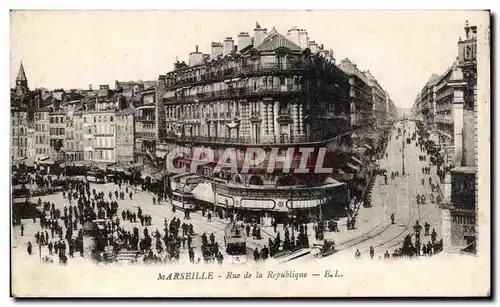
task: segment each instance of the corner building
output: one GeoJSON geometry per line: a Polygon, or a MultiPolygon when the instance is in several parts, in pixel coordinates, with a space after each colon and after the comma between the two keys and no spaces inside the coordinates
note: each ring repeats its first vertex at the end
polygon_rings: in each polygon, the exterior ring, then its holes
{"type": "Polygon", "coordinates": [[[321,216],[325,218],[342,213],[347,202],[347,192],[344,184],[333,179],[327,174],[312,174],[319,148],[326,148],[327,152],[323,167],[336,168],[342,145],[349,142],[351,132],[349,90],[349,76],[336,66],[332,50],[328,51],[308,38],[305,30],[294,28],[288,31],[287,36],[278,33],[274,27],[269,33],[257,23],[253,37],[242,31],[238,36],[237,46],[231,37],[227,37],[223,43],[213,42],[211,54],[204,54],[196,50],[189,55],[189,63],[177,62],[173,71],[159,77],[157,95],[162,99],[156,106],[164,109],[156,113],[165,115],[165,123],[159,123],[159,135],[164,135],[157,147],[157,151],[167,153],[178,147],[186,148],[189,153],[175,160],[174,165],[178,167],[185,166],[189,169],[192,161],[202,158],[193,156],[194,147],[204,147],[213,150],[217,162],[226,148],[234,148],[240,171],[247,148],[262,148],[268,155],[275,149],[281,157],[289,150],[293,149],[292,165],[290,173],[283,172],[283,163],[277,162],[273,173],[267,173],[267,160],[260,166],[255,166],[247,173],[233,173],[229,168],[215,169],[216,162],[197,168],[197,174],[178,174],[171,177],[174,203],[179,206],[216,206],[224,213],[237,212],[247,216],[251,215],[262,218],[272,216],[279,220],[289,214],[304,220],[321,216]],[[294,174],[293,170],[299,164],[298,148],[313,146],[315,150],[308,162],[309,174],[294,174]]]}

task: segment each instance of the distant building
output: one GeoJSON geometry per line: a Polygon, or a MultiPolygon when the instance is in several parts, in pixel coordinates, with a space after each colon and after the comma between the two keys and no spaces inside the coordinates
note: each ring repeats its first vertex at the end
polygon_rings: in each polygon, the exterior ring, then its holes
{"type": "Polygon", "coordinates": [[[119,162],[130,163],[134,163],[134,144],[135,146],[134,137],[134,112],[133,108],[128,108],[121,111],[116,112],[116,125],[115,123],[116,131],[116,160],[119,162]]]}
{"type": "Polygon", "coordinates": [[[18,96],[23,96],[29,93],[28,82],[24,69],[23,65],[21,62],[20,66],[16,80],[15,94],[18,96]]]}
{"type": "Polygon", "coordinates": [[[17,108],[15,109],[11,109],[11,118],[12,124],[11,129],[11,158],[18,161],[27,158],[28,140],[28,113],[25,109],[17,108]]]}
{"type": "Polygon", "coordinates": [[[92,151],[91,159],[98,162],[111,163],[116,162],[116,144],[115,146],[116,132],[115,128],[116,126],[115,110],[104,110],[102,111],[91,111],[89,117],[91,121],[90,124],[91,129],[92,151]]]}
{"type": "Polygon", "coordinates": [[[477,36],[477,26],[471,26],[466,22],[465,29],[465,40],[459,39],[458,44],[458,60],[451,74],[449,85],[453,90],[454,147],[455,152],[454,167],[450,172],[449,179],[451,188],[444,188],[450,192],[445,195],[445,200],[442,205],[442,228],[444,245],[446,249],[476,253],[477,239],[478,241],[477,222],[478,217],[477,210],[477,166],[476,161],[477,157],[476,146],[477,139],[476,135],[477,115],[477,64],[476,60],[477,36]]]}
{"type": "MultiPolygon", "coordinates": [[[[345,58],[340,63],[339,68],[349,75],[349,79],[350,89],[349,93],[350,105],[350,122],[353,127],[373,126],[373,111],[372,90],[368,78],[358,69],[357,65],[347,58],[345,58]]],[[[369,130],[374,127],[370,127],[369,130]]]]}
{"type": "Polygon", "coordinates": [[[35,134],[35,160],[43,160],[49,158],[50,154],[50,124],[49,115],[52,111],[52,107],[45,107],[35,111],[34,116],[35,134]]]}
{"type": "Polygon", "coordinates": [[[60,152],[65,150],[64,146],[66,135],[65,128],[66,130],[66,115],[63,110],[64,109],[59,108],[55,108],[55,110],[49,113],[49,138],[50,149],[49,156],[53,157],[57,157],[60,152]]]}

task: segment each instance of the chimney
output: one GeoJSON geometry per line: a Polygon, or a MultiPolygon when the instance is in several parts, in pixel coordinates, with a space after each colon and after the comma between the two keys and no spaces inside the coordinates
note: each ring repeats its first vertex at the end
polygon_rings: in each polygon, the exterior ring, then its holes
{"type": "Polygon", "coordinates": [[[314,41],[310,41],[309,46],[310,49],[312,54],[316,54],[318,51],[318,46],[316,42],[314,41]]]}
{"type": "Polygon", "coordinates": [[[260,45],[263,42],[264,38],[264,29],[262,29],[258,22],[256,22],[256,26],[254,30],[254,47],[256,47],[260,45]]]}
{"type": "Polygon", "coordinates": [[[336,60],[335,61],[334,53],[332,49],[329,50],[330,56],[331,61],[335,64],[336,60]]]}
{"type": "Polygon", "coordinates": [[[306,49],[308,46],[308,35],[307,31],[302,29],[302,30],[299,31],[299,44],[298,44],[301,48],[302,49],[306,49]]]}
{"type": "Polygon", "coordinates": [[[203,55],[198,49],[198,45],[196,45],[196,47],[195,51],[190,53],[189,56],[189,60],[188,65],[191,66],[195,66],[201,64],[203,61],[203,55]]]}
{"type": "Polygon", "coordinates": [[[222,43],[218,42],[212,42],[211,45],[211,57],[212,59],[216,59],[218,56],[223,54],[223,47],[222,43]]]}
{"type": "Polygon", "coordinates": [[[295,25],[292,29],[288,30],[288,31],[287,35],[289,40],[298,45],[299,45],[299,30],[295,25]]]}
{"type": "Polygon", "coordinates": [[[232,52],[234,48],[234,39],[233,41],[232,37],[228,37],[224,40],[223,49],[223,55],[225,56],[232,52]]]}
{"type": "Polygon", "coordinates": [[[248,46],[252,44],[250,36],[248,32],[242,32],[238,34],[238,49],[241,50],[248,46]]]}

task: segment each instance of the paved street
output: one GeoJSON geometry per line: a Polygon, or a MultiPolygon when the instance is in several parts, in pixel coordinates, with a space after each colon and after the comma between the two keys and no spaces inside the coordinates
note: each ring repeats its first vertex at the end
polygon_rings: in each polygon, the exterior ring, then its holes
{"type": "MultiPolygon", "coordinates": [[[[144,192],[139,189],[135,189],[132,201],[128,196],[123,200],[117,200],[119,206],[118,213],[121,220],[121,212],[126,209],[136,213],[139,205],[143,211],[143,215],[150,215],[152,218],[151,226],[147,226],[150,233],[158,230],[163,233],[164,223],[166,217],[169,223],[174,216],[180,219],[181,222],[192,223],[195,234],[192,245],[195,252],[195,259],[201,258],[201,236],[204,232],[208,236],[213,233],[223,255],[226,256],[224,244],[224,228],[229,222],[228,220],[216,218],[212,212],[212,222],[207,222],[206,216],[202,217],[201,212],[191,212],[189,221],[184,219],[184,212],[179,210],[172,212],[172,206],[170,202],[162,202],[161,205],[153,205],[152,202],[153,195],[147,192],[144,192]]],[[[34,234],[40,230],[39,220],[36,224],[30,219],[25,219],[21,222],[25,225],[24,237],[20,237],[20,227],[14,227],[13,236],[13,247],[17,250],[25,253],[26,245],[28,241],[34,242],[34,234]]],[[[69,201],[63,198],[61,193],[39,197],[43,202],[47,201],[55,203],[55,208],[63,210],[63,207],[69,205],[69,201]]],[[[262,235],[263,239],[257,240],[250,238],[247,244],[249,257],[252,255],[253,248],[261,248],[267,244],[269,236],[267,230],[263,230],[262,235]]],[[[91,184],[89,188],[104,192],[105,198],[108,199],[108,193],[116,190],[120,191],[119,187],[111,182],[104,184],[91,184]]],[[[141,235],[145,227],[138,220],[135,224],[127,221],[121,223],[126,230],[132,232],[133,227],[138,227],[141,235]]],[[[180,263],[189,261],[187,249],[182,249],[180,263]]],[[[42,248],[42,257],[48,255],[48,250],[46,246],[42,248]]],[[[34,254],[38,256],[38,247],[34,246],[34,254]]],[[[122,186],[122,190],[125,190],[125,186],[122,186]]]]}
{"type": "MultiPolygon", "coordinates": [[[[435,167],[431,167],[431,175],[423,175],[421,169],[425,166],[429,166],[429,162],[419,161],[419,155],[423,154],[415,144],[405,144],[405,168],[406,176],[402,176],[402,156],[403,136],[396,139],[398,127],[403,130],[402,123],[398,123],[393,131],[387,147],[387,155],[380,160],[380,168],[387,170],[388,182],[386,186],[383,176],[377,176],[372,195],[372,207],[361,207],[357,219],[356,230],[347,230],[345,226],[346,222],[345,218],[340,220],[339,227],[341,231],[336,233],[331,232],[325,233],[325,238],[336,241],[338,252],[330,257],[353,257],[357,248],[362,253],[362,257],[367,257],[370,246],[375,249],[376,257],[381,256],[387,250],[391,253],[402,244],[404,237],[413,231],[413,226],[417,220],[423,225],[427,222],[434,228],[440,237],[440,210],[435,203],[430,202],[431,189],[427,178],[432,177],[433,182],[437,182],[435,167]],[[417,205],[416,194],[426,195],[426,204],[417,205]],[[391,172],[399,171],[400,176],[390,179],[391,172]],[[390,214],[395,214],[395,225],[391,224],[390,214]],[[420,183],[423,177],[425,184],[420,183]]],[[[135,189],[133,199],[118,200],[120,216],[123,209],[137,212],[138,205],[142,208],[143,214],[152,216],[152,225],[147,227],[150,233],[158,230],[163,231],[165,217],[169,221],[175,216],[184,222],[193,224],[195,235],[193,239],[193,245],[195,252],[195,259],[201,258],[201,236],[204,232],[208,236],[213,233],[224,256],[224,227],[230,222],[213,217],[211,222],[207,222],[206,217],[202,217],[201,212],[192,212],[190,220],[184,220],[184,213],[178,209],[174,214],[170,203],[164,202],[160,205],[152,205],[152,194],[135,189]]],[[[20,229],[16,226],[13,232],[13,240],[14,252],[24,252],[28,241],[34,241],[33,236],[40,228],[38,223],[34,224],[31,220],[22,220],[25,227],[24,237],[20,237],[20,229]]],[[[275,234],[272,227],[261,227],[263,240],[256,240],[251,237],[248,241],[248,254],[252,259],[252,250],[256,248],[260,249],[267,244],[269,238],[274,238],[275,234]]],[[[39,197],[44,201],[54,202],[57,209],[68,205],[68,201],[58,194],[39,197]]],[[[107,198],[108,193],[120,189],[117,185],[110,183],[104,184],[91,184],[91,189],[104,192],[107,198]]],[[[144,228],[139,222],[133,224],[126,221],[122,224],[126,230],[132,231],[133,227],[138,227],[141,234],[144,228]]],[[[408,123],[406,136],[411,136],[415,128],[414,123],[408,123]]],[[[180,262],[188,261],[187,249],[182,249],[180,262]]],[[[312,224],[308,225],[310,242],[314,242],[314,234],[312,224]]],[[[294,261],[307,261],[312,259],[312,254],[294,261]]],[[[42,247],[42,256],[48,255],[47,247],[42,247]]],[[[38,254],[38,247],[34,245],[34,255],[38,254]]],[[[283,234],[283,228],[281,224],[277,230],[283,234]]],[[[431,239],[429,235],[421,241],[426,242],[431,239]]],[[[32,259],[39,259],[33,255],[32,259]]]]}
{"type": "MultiPolygon", "coordinates": [[[[402,176],[402,154],[403,138],[396,139],[398,127],[403,131],[403,123],[397,123],[393,131],[386,150],[387,155],[380,160],[380,168],[387,170],[388,182],[386,186],[383,176],[377,176],[372,196],[372,207],[367,208],[361,207],[357,219],[356,229],[348,231],[343,228],[341,232],[335,233],[327,233],[325,237],[335,240],[338,251],[329,258],[353,258],[357,248],[361,253],[363,258],[368,258],[370,245],[375,249],[375,258],[382,257],[384,252],[388,250],[390,254],[397,248],[401,247],[404,237],[408,234],[413,232],[413,226],[417,220],[423,226],[425,222],[430,224],[430,233],[434,227],[437,234],[437,239],[441,238],[441,212],[437,205],[430,202],[431,189],[427,178],[432,177],[432,182],[437,182],[436,167],[431,167],[431,175],[422,174],[422,167],[430,166],[429,159],[425,161],[420,161],[418,156],[423,154],[413,141],[410,145],[405,144],[405,170],[406,176],[402,176]],[[426,204],[417,205],[416,194],[425,195],[426,204]],[[391,172],[399,171],[400,176],[391,180],[391,172]],[[393,212],[395,216],[395,224],[392,226],[390,216],[393,212]],[[423,177],[426,184],[420,183],[423,177]]],[[[407,137],[412,135],[416,128],[413,121],[407,125],[407,137]]],[[[310,261],[314,256],[310,255],[296,261],[310,261]]],[[[423,230],[421,236],[422,243],[429,241],[431,236],[423,237],[423,230]]]]}

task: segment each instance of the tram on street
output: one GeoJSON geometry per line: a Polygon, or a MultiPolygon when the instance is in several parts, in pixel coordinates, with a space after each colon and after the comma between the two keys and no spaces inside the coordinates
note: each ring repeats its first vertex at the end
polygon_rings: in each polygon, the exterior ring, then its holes
{"type": "Polygon", "coordinates": [[[101,183],[105,183],[105,177],[106,179],[105,173],[101,172],[99,172],[91,171],[87,173],[86,178],[88,182],[101,183]]]}
{"type": "Polygon", "coordinates": [[[246,236],[243,228],[239,227],[238,223],[231,223],[225,227],[224,232],[224,244],[225,242],[228,263],[235,264],[242,264],[247,262],[247,259],[246,236]]]}

